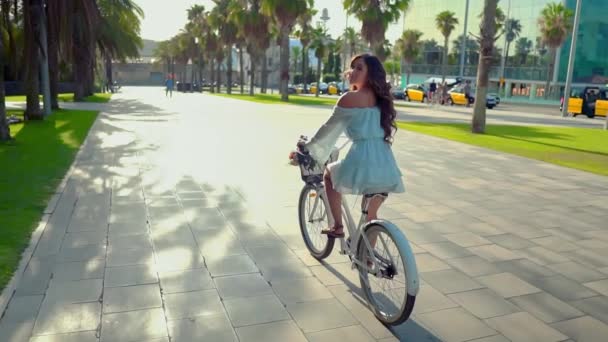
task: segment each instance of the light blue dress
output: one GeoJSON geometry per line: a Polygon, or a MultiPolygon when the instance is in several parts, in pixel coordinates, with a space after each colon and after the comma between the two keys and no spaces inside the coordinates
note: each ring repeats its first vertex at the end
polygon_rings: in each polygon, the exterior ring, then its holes
{"type": "Polygon", "coordinates": [[[340,135],[344,132],[353,143],[349,151],[344,159],[328,165],[334,189],[340,193],[351,194],[364,194],[390,192],[397,193],[405,191],[402,179],[402,175],[397,165],[390,145],[384,141],[384,132],[380,124],[381,113],[379,107],[349,108],[335,106],[331,117],[316,133],[306,146],[313,159],[321,164],[328,160],[330,154],[340,135]]]}

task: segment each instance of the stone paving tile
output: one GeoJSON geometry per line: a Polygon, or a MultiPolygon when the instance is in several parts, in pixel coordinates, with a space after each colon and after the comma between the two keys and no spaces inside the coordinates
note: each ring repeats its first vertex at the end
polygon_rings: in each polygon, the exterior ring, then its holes
{"type": "Polygon", "coordinates": [[[159,271],[164,272],[201,268],[205,266],[205,261],[198,248],[198,247],[194,245],[178,245],[161,249],[155,249],[156,259],[156,266],[159,271]]]}
{"type": "Polygon", "coordinates": [[[312,277],[314,272],[313,268],[308,268],[304,267],[300,261],[294,262],[286,261],[288,262],[282,262],[270,265],[260,265],[260,271],[265,280],[270,282],[279,281],[283,279],[301,279],[303,278],[312,277]]]}
{"type": "Polygon", "coordinates": [[[33,337],[29,342],[97,342],[98,338],[96,335],[98,331],[86,331],[82,332],[79,332],[63,334],[48,335],[33,337]]]}
{"type": "Polygon", "coordinates": [[[309,333],[324,330],[348,326],[357,324],[357,320],[352,315],[336,298],[326,299],[310,302],[288,304],[287,309],[298,325],[305,333],[309,333]]]}
{"type": "Polygon", "coordinates": [[[527,248],[525,249],[519,250],[519,253],[534,262],[540,265],[545,265],[566,262],[570,261],[570,259],[558,253],[549,250],[543,247],[538,246],[538,247],[527,248]]]}
{"type": "Polygon", "coordinates": [[[100,323],[101,311],[101,303],[96,302],[92,303],[66,304],[60,304],[44,301],[41,307],[33,331],[33,335],[42,335],[68,333],[73,332],[93,330],[97,329],[100,323]]]}
{"type": "Polygon", "coordinates": [[[87,279],[100,279],[104,277],[105,260],[98,259],[94,259],[83,262],[71,262],[55,264],[52,272],[54,281],[69,281],[87,279]]]}
{"type": "Polygon", "coordinates": [[[485,289],[480,289],[478,290],[474,290],[447,295],[449,298],[470,312],[477,317],[483,319],[512,313],[520,311],[517,307],[507,301],[492,291],[485,289]]]}
{"type": "Polygon", "coordinates": [[[34,321],[15,322],[11,322],[0,320],[0,342],[26,342],[30,340],[31,333],[34,326],[34,321]]]}
{"type": "Polygon", "coordinates": [[[589,282],[584,283],[585,286],[594,290],[603,295],[608,297],[608,279],[604,279],[602,280],[601,280],[589,282]]]}
{"type": "Polygon", "coordinates": [[[153,252],[152,248],[137,248],[135,249],[112,249],[108,251],[106,262],[106,267],[128,266],[131,265],[150,265],[155,263],[153,252]]]}
{"type": "Polygon", "coordinates": [[[592,297],[579,300],[573,301],[568,302],[569,304],[590,315],[597,319],[602,321],[608,325],[608,297],[603,296],[599,295],[601,296],[592,297]]]}
{"type": "Polygon", "coordinates": [[[290,320],[291,318],[283,305],[275,295],[267,295],[263,296],[226,299],[223,302],[233,326],[238,327],[260,324],[284,320],[290,320]]]}
{"type": "Polygon", "coordinates": [[[289,280],[285,279],[285,280],[274,281],[272,284],[272,289],[281,300],[285,304],[313,301],[332,298],[333,298],[332,293],[316,278],[311,277],[307,278],[289,280]]]}
{"type": "Polygon", "coordinates": [[[563,252],[575,250],[579,248],[579,247],[569,241],[557,236],[549,236],[545,237],[537,238],[529,240],[552,251],[557,252],[563,252]]]}
{"type": "Polygon", "coordinates": [[[104,314],[155,308],[161,307],[162,303],[161,298],[159,284],[148,284],[150,285],[126,286],[122,287],[106,288],[104,290],[103,310],[104,314]]]}
{"type": "Polygon", "coordinates": [[[469,256],[467,257],[450,259],[446,261],[450,264],[450,265],[463,272],[469,276],[474,277],[491,274],[500,273],[501,271],[495,264],[491,263],[480,257],[476,256],[469,256]]]}
{"type": "Polygon", "coordinates": [[[522,280],[510,273],[501,273],[497,274],[474,278],[478,281],[494,291],[498,294],[505,298],[540,292],[541,290],[522,280]]]}
{"type": "Polygon", "coordinates": [[[445,271],[440,271],[424,273],[422,277],[425,281],[438,290],[445,294],[467,291],[482,288],[484,286],[473,279],[458,271],[454,270],[443,270],[445,271]]]}
{"type": "Polygon", "coordinates": [[[472,256],[472,253],[466,249],[452,242],[447,241],[447,242],[434,243],[430,244],[421,244],[420,247],[426,250],[437,257],[444,259],[456,258],[468,256],[472,256]]]}
{"type": "Polygon", "coordinates": [[[588,316],[577,318],[552,324],[551,326],[576,341],[583,342],[596,342],[605,341],[608,334],[608,325],[588,316]]]}
{"type": "Polygon", "coordinates": [[[167,336],[167,323],[161,307],[152,309],[133,311],[103,315],[103,322],[101,326],[101,342],[134,341],[141,341],[150,340],[158,338],[163,338],[167,336]]]}
{"type": "Polygon", "coordinates": [[[450,266],[438,258],[427,253],[420,253],[415,256],[416,260],[416,264],[418,268],[419,272],[430,272],[450,269],[450,266]]]}
{"type": "Polygon", "coordinates": [[[242,327],[235,329],[240,342],[279,341],[308,342],[304,335],[298,327],[293,321],[280,321],[271,323],[242,327]]]}
{"type": "Polygon", "coordinates": [[[194,269],[173,271],[164,271],[159,273],[160,281],[162,290],[164,294],[173,293],[194,291],[210,289],[214,287],[213,281],[207,269],[203,268],[198,268],[194,269]]]}
{"type": "Polygon", "coordinates": [[[564,301],[569,301],[597,296],[598,292],[593,291],[577,282],[564,277],[560,275],[555,276],[531,279],[529,280],[531,284],[543,290],[564,301]]]}
{"type": "Polygon", "coordinates": [[[525,280],[532,280],[538,278],[552,276],[557,275],[553,271],[548,268],[544,266],[539,265],[534,262],[527,259],[520,259],[514,260],[500,262],[496,263],[496,266],[503,271],[511,273],[525,280]]]}
{"type": "Polygon", "coordinates": [[[104,286],[108,288],[113,287],[128,286],[150,284],[158,283],[158,278],[157,273],[154,267],[150,265],[129,265],[131,266],[108,267],[106,269],[104,281],[104,286]]]}
{"type": "Polygon", "coordinates": [[[533,294],[515,297],[513,297],[509,300],[525,311],[547,323],[552,323],[585,315],[582,312],[545,292],[541,292],[533,294]]]}
{"type": "Polygon", "coordinates": [[[500,235],[495,235],[487,238],[491,241],[502,247],[509,249],[516,249],[529,248],[535,246],[535,244],[526,239],[520,237],[512,234],[502,234],[500,235]]]}
{"type": "Polygon", "coordinates": [[[0,323],[12,323],[29,322],[34,323],[44,297],[41,295],[29,296],[13,297],[10,302],[0,321],[0,323]]]}
{"type": "Polygon", "coordinates": [[[70,232],[66,234],[62,243],[62,248],[72,248],[84,246],[88,245],[105,244],[107,241],[107,231],[84,231],[82,232],[70,232]]]}
{"type": "Polygon", "coordinates": [[[45,259],[32,258],[23,273],[20,285],[16,290],[16,295],[20,296],[37,295],[44,294],[50,280],[52,273],[52,268],[55,262],[53,257],[45,259]]]}
{"type": "Polygon", "coordinates": [[[148,248],[152,248],[150,237],[149,233],[141,233],[143,234],[123,235],[110,235],[108,239],[108,247],[111,249],[127,249],[148,248]]]}
{"type": "Polygon", "coordinates": [[[485,245],[466,248],[471,252],[485,259],[490,262],[495,262],[500,261],[520,259],[522,257],[518,254],[517,254],[510,250],[504,248],[495,244],[490,245],[485,245]]]}
{"type": "Polygon", "coordinates": [[[469,232],[460,232],[462,233],[457,233],[444,235],[447,239],[456,244],[462,247],[470,247],[488,244],[492,243],[491,241],[476,234],[469,232]]]}
{"type": "Polygon", "coordinates": [[[220,277],[213,278],[215,285],[222,299],[237,298],[260,296],[274,293],[267,281],[258,273],[251,273],[253,274],[248,274],[220,277]]]}
{"type": "MultiPolygon", "coordinates": [[[[300,261],[297,255],[285,244],[281,243],[282,244],[273,244],[272,246],[268,246],[246,247],[247,253],[248,253],[257,265],[263,265],[275,263],[279,260],[283,262],[287,261],[291,261],[296,262],[300,261]]],[[[304,252],[308,253],[310,255],[306,249],[304,252]]],[[[334,254],[339,255],[338,252],[334,254]]]]}
{"type": "Polygon", "coordinates": [[[171,341],[180,342],[201,341],[236,342],[237,338],[234,329],[225,314],[202,317],[197,317],[185,319],[169,321],[168,324],[169,334],[171,337],[171,341]]]}
{"type": "Polygon", "coordinates": [[[87,245],[79,247],[71,248],[62,248],[57,257],[57,262],[61,263],[70,262],[84,262],[96,259],[104,259],[106,256],[106,249],[105,245],[87,245]]]}
{"type": "Polygon", "coordinates": [[[590,267],[601,268],[608,267],[608,261],[605,255],[601,255],[598,250],[593,250],[579,249],[574,251],[566,252],[561,253],[571,259],[578,262],[590,267]]]}
{"type": "Polygon", "coordinates": [[[76,303],[93,302],[98,301],[102,295],[103,279],[84,279],[86,280],[68,281],[67,282],[51,280],[45,296],[45,303],[76,303]]]}
{"type": "Polygon", "coordinates": [[[355,325],[346,327],[327,330],[322,331],[313,333],[306,334],[308,341],[313,342],[329,342],[338,341],[361,342],[374,342],[376,341],[364,328],[359,325],[355,325]]]}
{"type": "Polygon", "coordinates": [[[212,289],[213,290],[208,290],[168,294],[163,295],[166,316],[168,320],[172,320],[197,317],[200,316],[210,316],[224,314],[224,308],[220,300],[220,298],[216,290],[212,289]]]}
{"type": "Polygon", "coordinates": [[[241,255],[231,255],[222,257],[218,257],[214,259],[206,260],[207,267],[211,275],[214,277],[250,273],[257,273],[259,271],[252,259],[248,255],[245,254],[241,255]]]}
{"type": "Polygon", "coordinates": [[[465,311],[463,308],[453,308],[418,315],[419,320],[426,326],[430,327],[437,335],[441,340],[448,341],[464,341],[494,335],[497,333],[481,321],[465,311]]]}
{"type": "Polygon", "coordinates": [[[441,310],[451,308],[458,307],[458,304],[434,288],[430,285],[421,286],[420,290],[416,298],[416,303],[414,307],[414,314],[417,315],[423,313],[441,310]]]}
{"type": "Polygon", "coordinates": [[[149,230],[146,218],[141,218],[143,219],[126,221],[110,222],[108,232],[110,238],[134,235],[140,235],[149,233],[149,230]]]}
{"type": "Polygon", "coordinates": [[[486,320],[487,324],[501,333],[506,337],[513,342],[528,341],[532,342],[541,341],[561,341],[567,339],[568,337],[537,319],[528,313],[520,312],[503,316],[492,318],[486,320]]]}
{"type": "Polygon", "coordinates": [[[608,278],[608,275],[602,273],[595,270],[591,268],[586,267],[578,263],[570,261],[571,262],[559,263],[560,264],[547,265],[547,267],[554,271],[563,275],[573,280],[584,283],[608,278]]]}
{"type": "Polygon", "coordinates": [[[471,342],[511,342],[507,338],[502,335],[494,335],[492,336],[486,337],[478,339],[472,340],[469,341],[471,342]]]}

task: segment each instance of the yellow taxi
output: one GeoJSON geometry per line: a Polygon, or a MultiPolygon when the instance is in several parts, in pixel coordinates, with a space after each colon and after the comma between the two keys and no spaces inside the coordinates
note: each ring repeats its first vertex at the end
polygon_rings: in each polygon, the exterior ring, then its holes
{"type": "Polygon", "coordinates": [[[582,114],[590,118],[597,116],[606,116],[608,113],[608,90],[597,87],[586,87],[582,89],[573,89],[568,100],[568,112],[575,116],[582,114]]]}
{"type": "Polygon", "coordinates": [[[405,92],[405,100],[410,101],[414,101],[423,102],[425,101],[427,97],[425,88],[421,85],[415,84],[411,84],[406,87],[405,92]]]}
{"type": "Polygon", "coordinates": [[[340,92],[338,86],[335,82],[330,82],[328,86],[328,91],[326,92],[330,95],[340,95],[340,92]]]}
{"type": "MultiPolygon", "coordinates": [[[[455,105],[453,104],[462,105],[472,104],[476,101],[473,95],[470,95],[468,100],[465,95],[463,86],[456,86],[448,91],[448,95],[447,102],[448,105],[455,105]]],[[[496,97],[486,93],[486,99],[485,104],[486,108],[491,109],[497,105],[496,101],[496,97]]],[[[475,94],[475,90],[471,88],[471,94],[475,94]]]]}

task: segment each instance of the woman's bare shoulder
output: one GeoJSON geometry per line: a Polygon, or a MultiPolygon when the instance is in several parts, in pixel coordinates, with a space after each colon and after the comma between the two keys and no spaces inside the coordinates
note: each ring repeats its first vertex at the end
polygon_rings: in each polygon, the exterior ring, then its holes
{"type": "Polygon", "coordinates": [[[375,100],[368,92],[358,91],[349,91],[340,97],[337,103],[337,106],[345,108],[357,108],[370,107],[375,105],[375,100]]]}

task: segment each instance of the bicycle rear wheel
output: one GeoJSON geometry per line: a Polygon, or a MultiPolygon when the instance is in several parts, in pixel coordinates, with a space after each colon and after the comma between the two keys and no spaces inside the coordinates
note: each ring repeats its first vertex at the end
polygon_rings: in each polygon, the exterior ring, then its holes
{"type": "MultiPolygon", "coordinates": [[[[366,297],[375,315],[382,323],[390,325],[397,325],[408,319],[414,307],[415,296],[408,294],[407,278],[408,274],[405,258],[406,253],[402,251],[391,232],[380,224],[372,224],[367,226],[363,232],[374,249],[372,253],[362,238],[358,240],[357,257],[360,262],[369,267],[359,266],[361,286],[366,297]],[[369,269],[374,264],[378,265],[378,272],[373,275],[369,269]]],[[[408,276],[417,277],[414,273],[408,276]]]]}
{"type": "Polygon", "coordinates": [[[313,185],[307,183],[302,190],[300,195],[298,209],[299,207],[299,220],[302,236],[307,247],[311,254],[318,259],[323,259],[330,255],[333,249],[335,239],[321,233],[321,231],[329,226],[329,220],[326,206],[322,196],[313,185]]]}

